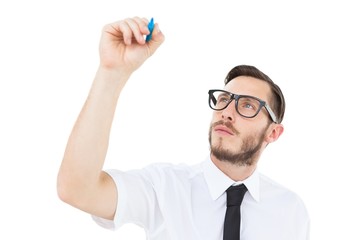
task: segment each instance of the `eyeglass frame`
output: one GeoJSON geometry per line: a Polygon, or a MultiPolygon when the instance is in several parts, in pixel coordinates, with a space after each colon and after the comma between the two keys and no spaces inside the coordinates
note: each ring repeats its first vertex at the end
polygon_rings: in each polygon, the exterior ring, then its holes
{"type": "MultiPolygon", "coordinates": [[[[275,114],[268,104],[265,101],[253,96],[247,95],[241,95],[235,94],[225,90],[216,89],[212,89],[208,91],[209,96],[208,103],[210,108],[216,111],[221,111],[228,107],[228,106],[235,98],[235,108],[238,114],[243,117],[248,118],[253,118],[257,116],[262,108],[263,107],[265,107],[265,109],[268,113],[271,119],[274,123],[278,123],[277,118],[275,114]],[[238,100],[243,97],[250,98],[257,100],[260,104],[259,108],[255,114],[251,117],[246,116],[240,113],[238,109],[238,100]],[[213,93],[217,91],[223,92],[230,95],[230,101],[223,108],[219,109],[214,109],[211,105],[212,98],[215,98],[213,94],[213,93]]],[[[214,100],[217,102],[217,99],[214,100]]]]}

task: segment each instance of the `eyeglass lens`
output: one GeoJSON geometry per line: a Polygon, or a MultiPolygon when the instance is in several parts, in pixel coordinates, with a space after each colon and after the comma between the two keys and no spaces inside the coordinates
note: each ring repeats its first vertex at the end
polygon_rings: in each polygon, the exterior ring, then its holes
{"type": "MultiPolygon", "coordinates": [[[[238,98],[237,103],[237,109],[240,114],[246,117],[254,117],[258,112],[261,106],[261,104],[258,100],[253,98],[249,96],[242,96],[238,98]]],[[[226,108],[234,98],[231,94],[226,92],[220,91],[214,91],[212,94],[213,98],[212,96],[210,103],[211,107],[215,110],[222,110],[226,108]]]]}

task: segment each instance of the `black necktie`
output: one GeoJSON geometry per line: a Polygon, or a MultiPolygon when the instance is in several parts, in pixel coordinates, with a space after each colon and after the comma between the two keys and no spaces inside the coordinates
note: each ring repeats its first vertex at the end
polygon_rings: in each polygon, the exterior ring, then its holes
{"type": "Polygon", "coordinates": [[[240,210],[240,206],[242,202],[245,193],[246,193],[247,189],[245,185],[243,184],[236,186],[232,186],[227,189],[227,208],[225,216],[223,240],[239,240],[240,238],[240,225],[241,221],[240,210]]]}

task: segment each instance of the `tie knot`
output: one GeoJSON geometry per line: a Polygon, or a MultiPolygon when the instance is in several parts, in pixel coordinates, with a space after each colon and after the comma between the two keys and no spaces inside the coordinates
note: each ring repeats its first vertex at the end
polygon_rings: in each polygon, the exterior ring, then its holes
{"type": "Polygon", "coordinates": [[[226,190],[227,194],[227,207],[232,206],[240,206],[242,202],[244,196],[247,190],[246,186],[243,184],[239,184],[241,185],[233,186],[230,187],[226,190]]]}

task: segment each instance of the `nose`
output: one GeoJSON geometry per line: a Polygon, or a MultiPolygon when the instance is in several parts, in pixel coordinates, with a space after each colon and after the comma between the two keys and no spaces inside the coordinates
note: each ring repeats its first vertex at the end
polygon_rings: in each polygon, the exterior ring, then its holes
{"type": "Polygon", "coordinates": [[[231,101],[229,105],[224,109],[223,109],[221,113],[222,117],[223,120],[232,121],[235,119],[234,114],[236,114],[235,103],[234,99],[233,101],[231,101]]]}

